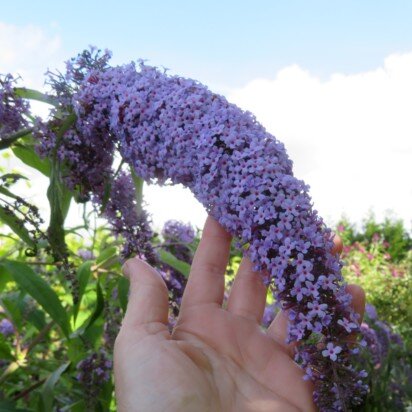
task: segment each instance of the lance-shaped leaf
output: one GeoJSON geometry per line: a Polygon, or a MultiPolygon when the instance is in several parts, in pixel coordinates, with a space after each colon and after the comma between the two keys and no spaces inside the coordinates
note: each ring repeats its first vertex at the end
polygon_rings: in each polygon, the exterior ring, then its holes
{"type": "Polygon", "coordinates": [[[20,97],[25,99],[34,100],[49,104],[58,107],[59,105],[58,99],[54,97],[33,89],[26,88],[20,87],[22,88],[14,88],[15,94],[20,97]]]}
{"type": "Polygon", "coordinates": [[[189,275],[191,266],[187,263],[178,259],[172,254],[162,249],[161,249],[158,254],[161,261],[166,264],[170,266],[181,273],[186,277],[190,276],[189,275]]]}
{"type": "Polygon", "coordinates": [[[129,291],[130,283],[128,279],[122,276],[119,276],[118,281],[118,296],[121,307],[124,313],[126,312],[128,300],[128,295],[129,291]]]}
{"type": "Polygon", "coordinates": [[[26,264],[19,262],[6,260],[1,263],[2,266],[11,273],[15,282],[24,290],[36,300],[39,304],[61,328],[66,337],[68,337],[70,333],[70,327],[67,314],[55,291],[50,287],[48,283],[37,274],[26,264]]]}
{"type": "Polygon", "coordinates": [[[103,311],[104,307],[104,298],[101,286],[99,280],[97,280],[96,287],[96,305],[94,310],[91,316],[87,322],[87,324],[85,328],[85,331],[91,327],[98,318],[103,311]]]}
{"type": "Polygon", "coordinates": [[[104,307],[104,298],[102,289],[99,280],[97,280],[96,287],[96,298],[95,307],[92,313],[88,319],[82,324],[82,326],[75,330],[71,336],[73,339],[81,335],[82,335],[90,329],[99,317],[103,311],[104,307]]]}
{"type": "Polygon", "coordinates": [[[84,294],[91,275],[91,271],[92,261],[86,261],[78,268],[77,272],[78,286],[79,284],[78,293],[78,299],[77,303],[73,307],[73,317],[75,323],[79,310],[81,304],[82,298],[84,294]]]}
{"type": "Polygon", "coordinates": [[[61,181],[60,170],[56,161],[54,161],[52,165],[49,188],[48,186],[47,195],[50,206],[50,220],[48,230],[49,241],[53,251],[54,258],[60,261],[62,257],[66,255],[67,251],[67,247],[65,241],[64,223],[63,202],[63,185],[61,181]]]}
{"type": "Polygon", "coordinates": [[[24,221],[17,216],[12,210],[0,204],[0,221],[1,221],[10,227],[11,230],[21,239],[32,248],[35,248],[36,245],[34,241],[31,237],[28,231],[24,225],[24,221]]]}
{"type": "Polygon", "coordinates": [[[18,173],[7,173],[1,176],[0,175],[0,180],[6,183],[9,183],[6,181],[12,180],[11,184],[13,184],[17,182],[17,181],[21,179],[28,180],[28,178],[18,173]]]}
{"type": "Polygon", "coordinates": [[[33,145],[25,145],[17,144],[12,146],[12,150],[16,157],[18,157],[22,162],[31,167],[39,171],[46,176],[49,177],[51,172],[51,163],[49,159],[45,158],[46,159],[41,159],[34,149],[33,145]]]}
{"type": "Polygon", "coordinates": [[[16,132],[3,137],[0,141],[0,150],[3,150],[10,147],[11,145],[19,139],[28,135],[32,132],[32,129],[26,128],[28,129],[23,129],[16,132]]]}
{"type": "Polygon", "coordinates": [[[139,215],[142,211],[143,193],[143,190],[144,180],[138,176],[137,175],[133,169],[132,168],[131,173],[132,177],[135,188],[136,208],[136,211],[139,215]]]}
{"type": "Polygon", "coordinates": [[[16,402],[7,400],[1,400],[0,403],[0,412],[31,412],[31,410],[18,408],[17,409],[16,402]]]}
{"type": "Polygon", "coordinates": [[[54,389],[55,386],[58,381],[63,373],[69,368],[70,362],[68,362],[63,364],[52,373],[47,379],[43,385],[41,390],[42,410],[47,411],[53,411],[53,402],[55,398],[54,389]]]}

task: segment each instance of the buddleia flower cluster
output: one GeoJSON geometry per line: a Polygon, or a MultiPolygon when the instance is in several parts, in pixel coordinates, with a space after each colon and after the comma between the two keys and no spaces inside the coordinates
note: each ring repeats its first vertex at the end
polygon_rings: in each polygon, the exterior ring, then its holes
{"type": "Polygon", "coordinates": [[[27,117],[30,108],[28,102],[17,96],[14,90],[16,84],[16,80],[12,75],[8,74],[4,76],[0,76],[0,141],[7,136],[29,126],[28,117],[27,117]]]}
{"type": "MultiPolygon", "coordinates": [[[[289,314],[288,342],[299,342],[296,358],[314,385],[314,398],[321,410],[347,410],[353,405],[359,404],[367,389],[363,381],[366,372],[355,370],[351,363],[354,347],[350,336],[359,331],[359,320],[351,305],[351,295],[347,293],[341,273],[343,264],[333,252],[333,234],[313,207],[308,186],[293,175],[293,164],[286,152],[284,145],[266,130],[251,113],[240,109],[195,80],[172,76],[140,61],[119,67],[77,64],[81,73],[73,88],[70,110],[75,114],[76,120],[58,143],[59,157],[70,166],[66,180],[79,192],[96,200],[110,216],[110,200],[117,215],[123,215],[122,199],[114,197],[126,192],[126,177],[119,175],[120,181],[114,180],[113,159],[116,150],[136,175],[151,183],[164,184],[170,182],[188,187],[209,213],[236,238],[236,243],[253,262],[255,270],[266,274],[265,283],[273,289],[277,303],[289,314]]],[[[127,237],[123,217],[118,226],[119,234],[125,233],[129,243],[134,236],[149,237],[149,228],[142,224],[127,237]]]]}
{"type": "MultiPolygon", "coordinates": [[[[94,48],[82,52],[79,56],[66,62],[66,74],[49,72],[48,83],[53,91],[55,100],[59,102],[59,106],[50,110],[50,118],[46,121],[36,118],[34,135],[37,141],[36,150],[43,157],[50,157],[56,149],[58,159],[65,167],[67,171],[64,175],[64,182],[74,193],[76,200],[80,203],[91,201],[108,220],[115,236],[122,236],[124,240],[124,247],[122,251],[123,260],[133,255],[138,255],[151,264],[156,264],[157,259],[150,242],[153,236],[148,213],[137,204],[134,185],[130,171],[122,167],[114,168],[114,159],[117,142],[109,130],[102,125],[104,134],[94,125],[87,126],[79,121],[71,127],[67,127],[64,133],[59,137],[58,132],[73,115],[72,96],[80,86],[90,71],[94,70],[103,71],[107,69],[111,53],[107,50],[102,54],[94,48]]],[[[108,114],[108,108],[100,107],[102,112],[108,114]]]]}
{"type": "Polygon", "coordinates": [[[104,351],[101,350],[97,352],[94,352],[76,364],[77,374],[76,379],[83,386],[89,403],[93,403],[93,399],[99,394],[103,383],[110,381],[112,366],[112,362],[104,351]]]}
{"type": "Polygon", "coordinates": [[[366,311],[367,319],[361,323],[360,332],[369,348],[369,353],[372,363],[377,370],[385,360],[388,354],[390,345],[393,344],[403,347],[403,342],[400,335],[392,331],[389,325],[378,318],[376,310],[374,306],[370,304],[366,304],[366,311]]]}
{"type": "MultiPolygon", "coordinates": [[[[190,246],[195,238],[195,232],[192,226],[176,220],[167,220],[164,225],[161,233],[164,241],[159,246],[164,250],[170,253],[181,261],[191,265],[193,257],[193,251],[190,246]]],[[[169,317],[169,326],[173,327],[178,317],[180,306],[187,279],[183,274],[171,266],[163,263],[158,269],[164,280],[169,290],[169,302],[171,309],[171,313],[169,317]]]]}

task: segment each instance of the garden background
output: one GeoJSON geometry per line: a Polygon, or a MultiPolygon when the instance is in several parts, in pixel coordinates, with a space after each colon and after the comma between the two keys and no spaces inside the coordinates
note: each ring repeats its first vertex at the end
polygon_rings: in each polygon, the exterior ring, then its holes
{"type": "MultiPolygon", "coordinates": [[[[412,7],[406,3],[349,2],[340,6],[318,1],[309,6],[302,2],[290,2],[288,6],[270,2],[230,2],[201,6],[185,2],[152,5],[118,1],[115,7],[92,1],[62,6],[46,1],[35,4],[19,1],[2,6],[0,21],[0,72],[22,76],[18,84],[46,92],[45,69],[64,71],[64,62],[91,44],[114,51],[112,64],[122,64],[142,57],[150,64],[167,67],[170,73],[194,78],[256,115],[258,120],[285,145],[297,176],[310,185],[314,206],[344,241],[343,260],[348,281],[363,286],[370,304],[362,331],[372,350],[362,361],[369,372],[370,394],[362,410],[401,410],[411,406],[412,297],[409,292],[412,274],[411,237],[412,173],[411,114],[412,70],[412,30],[409,24],[412,7]]],[[[29,238],[3,214],[0,243],[0,260],[9,262],[0,266],[0,408],[7,410],[107,410],[115,408],[111,371],[112,346],[127,302],[127,282],[120,274],[120,252],[122,240],[111,237],[106,223],[92,207],[72,202],[64,224],[69,252],[70,273],[77,279],[80,299],[73,304],[71,278],[48,256],[46,245],[31,257],[29,238]]],[[[173,300],[179,297],[200,232],[187,227],[202,228],[206,213],[185,188],[143,186],[144,199],[156,233],[152,241],[162,258],[164,273],[175,273],[180,285],[168,280],[173,300]],[[170,219],[183,220],[183,225],[164,224],[170,219]]],[[[51,176],[46,164],[30,149],[31,141],[23,141],[24,147],[12,146],[1,152],[2,196],[10,203],[21,200],[8,196],[8,191],[39,207],[43,231],[47,228],[50,210],[46,192],[51,176]]],[[[228,287],[239,263],[239,255],[233,250],[227,276],[228,287]]],[[[33,112],[46,118],[49,106],[34,101],[33,112]]],[[[270,295],[264,323],[274,316],[270,295]]]]}

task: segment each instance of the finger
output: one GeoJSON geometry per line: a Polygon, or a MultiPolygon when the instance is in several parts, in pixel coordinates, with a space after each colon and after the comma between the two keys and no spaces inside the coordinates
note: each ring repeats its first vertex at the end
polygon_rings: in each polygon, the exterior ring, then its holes
{"type": "MultiPolygon", "coordinates": [[[[287,336],[288,320],[288,313],[284,311],[279,311],[267,330],[267,334],[271,337],[278,343],[282,346],[281,347],[291,355],[293,355],[297,344],[295,342],[289,343],[291,344],[286,343],[287,336]]],[[[332,253],[340,255],[343,249],[343,245],[342,240],[339,235],[335,235],[333,239],[334,245],[332,249],[332,253]]]]}
{"type": "Polygon", "coordinates": [[[281,310],[277,314],[267,330],[266,334],[276,341],[285,351],[287,353],[292,357],[294,355],[297,342],[286,343],[288,326],[288,312],[281,310]]]}
{"type": "Polygon", "coordinates": [[[199,305],[213,303],[218,305],[222,305],[224,294],[224,276],[229,257],[230,249],[231,237],[216,220],[209,216],[206,221],[200,242],[194,257],[189,277],[183,296],[181,306],[182,313],[188,308],[194,305],[199,305]]]}
{"type": "MultiPolygon", "coordinates": [[[[358,320],[360,326],[362,322],[365,310],[365,305],[366,299],[364,290],[359,285],[351,284],[346,287],[346,291],[352,295],[352,300],[351,304],[355,312],[360,316],[358,320]]],[[[347,339],[351,342],[355,343],[357,338],[357,334],[355,333],[348,336],[350,337],[347,339]]]]}
{"type": "Polygon", "coordinates": [[[263,273],[253,271],[253,265],[249,258],[246,255],[242,260],[230,292],[227,305],[227,310],[234,314],[260,323],[262,319],[266,302],[267,289],[263,282],[263,273]]]}
{"type": "Polygon", "coordinates": [[[332,249],[332,253],[335,254],[341,254],[343,249],[343,243],[341,238],[339,235],[335,235],[333,239],[334,245],[332,249]]]}
{"type": "MultiPolygon", "coordinates": [[[[297,343],[293,342],[289,344],[286,344],[288,324],[288,316],[286,311],[280,311],[272,322],[267,330],[267,334],[283,347],[291,356],[294,354],[297,343]]],[[[360,316],[359,322],[361,323],[364,315],[365,307],[365,293],[360,286],[352,284],[347,286],[346,291],[352,295],[352,302],[351,304],[355,312],[359,314],[360,316]]],[[[351,334],[349,337],[349,341],[354,342],[356,341],[356,334],[351,334]]]]}
{"type": "Polygon", "coordinates": [[[164,281],[159,273],[153,268],[145,262],[137,258],[133,258],[126,261],[122,268],[124,275],[130,279],[130,291],[127,309],[122,325],[122,329],[127,328],[136,329],[144,324],[146,330],[155,332],[167,328],[168,320],[168,290],[164,281]]]}

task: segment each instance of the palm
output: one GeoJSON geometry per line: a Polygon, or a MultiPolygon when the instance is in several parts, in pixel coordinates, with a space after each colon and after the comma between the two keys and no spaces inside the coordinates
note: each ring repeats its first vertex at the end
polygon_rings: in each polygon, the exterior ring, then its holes
{"type": "Polygon", "coordinates": [[[311,385],[302,379],[303,373],[293,360],[290,348],[284,343],[286,334],[286,316],[281,312],[265,332],[260,326],[266,299],[266,290],[258,273],[253,272],[249,259],[243,259],[228,300],[227,307],[223,307],[224,275],[230,243],[230,238],[216,222],[209,218],[206,224],[202,239],[196,254],[185,291],[177,324],[170,335],[167,325],[168,297],[164,282],[146,263],[135,260],[128,261],[125,272],[129,275],[132,289],[127,312],[115,346],[115,369],[116,391],[119,411],[191,411],[195,412],[210,411],[314,411],[311,385]]]}
{"type": "Polygon", "coordinates": [[[263,332],[257,324],[212,305],[204,305],[192,309],[185,320],[183,317],[171,336],[160,324],[156,332],[141,337],[138,330],[134,338],[130,333],[127,340],[121,340],[123,347],[120,351],[127,356],[120,361],[129,369],[126,365],[133,365],[126,379],[133,384],[134,389],[129,391],[130,396],[123,410],[131,411],[134,405],[141,405],[134,410],[162,411],[286,411],[311,410],[311,389],[302,379],[301,371],[282,347],[263,332]],[[155,389],[158,393],[148,397],[148,390],[138,391],[137,382],[152,381],[160,385],[155,389]],[[142,405],[142,398],[148,403],[142,405]]]}
{"type": "Polygon", "coordinates": [[[218,392],[215,396],[219,409],[212,408],[209,410],[236,411],[284,411],[311,410],[312,389],[308,383],[302,380],[302,373],[299,367],[293,362],[287,349],[263,331],[257,322],[229,312],[213,304],[193,307],[187,315],[182,317],[178,326],[173,334],[174,340],[188,342],[186,348],[198,348],[199,357],[202,361],[200,368],[201,373],[210,375],[218,392]]]}

